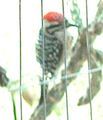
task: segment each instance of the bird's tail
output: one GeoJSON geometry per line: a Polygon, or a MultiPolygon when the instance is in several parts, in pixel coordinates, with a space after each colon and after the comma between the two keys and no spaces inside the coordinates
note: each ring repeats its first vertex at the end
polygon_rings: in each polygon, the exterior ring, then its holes
{"type": "Polygon", "coordinates": [[[40,105],[45,102],[43,101],[46,100],[47,93],[48,89],[48,84],[43,84],[42,81],[44,80],[40,80],[41,82],[41,93],[39,101],[39,105],[40,105]]]}

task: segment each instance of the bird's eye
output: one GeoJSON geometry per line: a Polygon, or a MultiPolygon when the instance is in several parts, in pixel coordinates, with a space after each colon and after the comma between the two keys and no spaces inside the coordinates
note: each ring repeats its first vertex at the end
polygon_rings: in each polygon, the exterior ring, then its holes
{"type": "Polygon", "coordinates": [[[63,28],[63,25],[59,23],[57,24],[53,24],[46,28],[46,31],[51,34],[55,33],[54,32],[59,30],[63,28]]]}

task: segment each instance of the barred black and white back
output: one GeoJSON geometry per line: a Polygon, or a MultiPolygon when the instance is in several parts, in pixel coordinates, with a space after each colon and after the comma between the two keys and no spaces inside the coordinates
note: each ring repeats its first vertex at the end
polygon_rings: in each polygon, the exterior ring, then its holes
{"type": "MultiPolygon", "coordinates": [[[[46,79],[50,79],[55,76],[55,74],[57,70],[60,65],[60,61],[63,53],[63,42],[56,37],[55,35],[57,35],[54,33],[58,31],[53,32],[55,31],[51,32],[53,33],[49,33],[49,32],[45,34],[44,32],[44,71],[45,77],[46,79]]],[[[43,33],[41,28],[39,35],[39,39],[38,42],[36,46],[37,56],[37,60],[40,64],[42,68],[43,66],[43,33]]],[[[46,30],[45,32],[47,32],[46,30]]]]}

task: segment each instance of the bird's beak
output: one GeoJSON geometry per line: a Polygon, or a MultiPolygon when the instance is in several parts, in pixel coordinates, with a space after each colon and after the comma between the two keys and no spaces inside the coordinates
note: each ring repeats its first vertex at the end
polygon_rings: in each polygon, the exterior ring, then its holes
{"type": "Polygon", "coordinates": [[[77,27],[78,28],[80,26],[72,24],[69,23],[65,26],[68,27],[77,27]]]}

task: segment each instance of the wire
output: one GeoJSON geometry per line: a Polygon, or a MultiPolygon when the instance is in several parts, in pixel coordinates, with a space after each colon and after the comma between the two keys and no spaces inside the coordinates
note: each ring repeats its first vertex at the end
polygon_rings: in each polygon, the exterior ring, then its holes
{"type": "MultiPolygon", "coordinates": [[[[86,41],[87,45],[87,52],[88,66],[88,71],[91,69],[91,68],[90,59],[91,61],[90,56],[90,48],[91,50],[89,42],[88,29],[88,0],[85,0],[86,10],[86,39],[87,43],[86,41]]],[[[88,77],[89,87],[89,94],[90,108],[90,119],[93,120],[92,113],[92,104],[91,100],[92,96],[91,83],[91,73],[88,72],[88,77]]]]}
{"type": "Polygon", "coordinates": [[[21,36],[21,0],[19,0],[19,36],[20,42],[19,40],[20,46],[19,51],[20,57],[20,61],[19,59],[20,63],[20,68],[19,66],[20,70],[20,112],[21,120],[23,119],[22,112],[22,88],[21,90],[22,82],[22,76],[21,78],[22,72],[22,55],[21,57],[22,53],[22,46],[21,41],[22,43],[21,36]]]}
{"type": "Polygon", "coordinates": [[[65,82],[65,86],[66,98],[66,108],[67,116],[67,120],[69,120],[69,116],[68,103],[68,97],[67,84],[67,55],[66,57],[67,53],[67,50],[66,45],[67,47],[66,42],[67,42],[66,39],[66,33],[65,29],[66,27],[65,23],[65,19],[64,15],[65,17],[64,13],[65,14],[64,1],[65,0],[62,0],[62,9],[64,20],[64,24],[63,22],[64,26],[64,58],[65,72],[65,76],[66,78],[64,84],[65,82]]]}
{"type": "MultiPolygon", "coordinates": [[[[99,68],[94,68],[85,72],[84,71],[82,72],[70,73],[72,74],[65,76],[67,77],[64,76],[63,75],[62,80],[65,80],[67,78],[67,79],[71,78],[82,75],[85,74],[83,75],[87,74],[94,73],[102,70],[103,68],[103,67],[97,67],[99,68]]],[[[8,84],[8,88],[10,91],[11,92],[16,92],[20,90],[21,89],[23,90],[21,91],[25,91],[27,88],[28,87],[32,86],[33,84],[34,83],[30,83],[30,81],[25,84],[21,84],[23,85],[20,87],[21,86],[13,87],[11,86],[15,86],[16,82],[15,84],[15,81],[14,81],[8,84]]],[[[44,83],[44,82],[41,81],[40,84],[37,85],[43,85],[44,83]]],[[[48,84],[48,82],[53,82],[51,81],[46,81],[45,80],[45,84],[48,84]]],[[[16,81],[17,83],[19,82],[17,81],[16,81]]]]}
{"type": "Polygon", "coordinates": [[[44,45],[45,41],[44,34],[44,29],[43,16],[43,0],[41,0],[41,15],[42,29],[42,33],[43,31],[42,38],[43,42],[42,46],[43,52],[42,57],[43,55],[43,62],[42,75],[42,79],[44,84],[43,85],[43,92],[44,106],[44,120],[46,120],[46,95],[45,90],[46,86],[45,81],[45,74],[44,76],[45,72],[45,43],[44,45]]]}
{"type": "MultiPolygon", "coordinates": [[[[67,79],[74,77],[79,76],[83,74],[88,74],[100,71],[103,69],[103,67],[97,67],[99,68],[94,68],[89,70],[85,72],[84,71],[82,72],[78,72],[72,73],[69,75],[67,75],[67,79]]],[[[66,79],[64,75],[62,78],[62,80],[65,80],[66,79]]]]}

